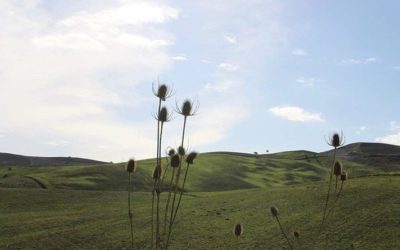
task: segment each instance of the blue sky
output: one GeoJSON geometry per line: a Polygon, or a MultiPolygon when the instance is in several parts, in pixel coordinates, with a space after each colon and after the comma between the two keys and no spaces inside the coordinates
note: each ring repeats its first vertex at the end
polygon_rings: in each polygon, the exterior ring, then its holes
{"type": "MultiPolygon", "coordinates": [[[[187,145],[200,152],[223,150],[250,152],[280,151],[296,149],[323,151],[328,149],[324,139],[332,132],[342,130],[348,143],[362,141],[391,143],[400,145],[399,91],[400,69],[399,43],[400,3],[396,1],[188,1],[133,1],[121,0],[103,1],[85,0],[77,1],[1,0],[0,8],[0,151],[31,155],[56,156],[78,156],[110,161],[124,161],[132,156],[139,159],[154,156],[156,129],[152,114],[157,104],[151,92],[151,83],[157,79],[173,86],[175,94],[166,104],[170,108],[187,97],[197,99],[200,104],[199,114],[189,119],[187,145]]],[[[182,118],[175,114],[175,119],[166,126],[165,147],[178,145],[182,118]]]]}

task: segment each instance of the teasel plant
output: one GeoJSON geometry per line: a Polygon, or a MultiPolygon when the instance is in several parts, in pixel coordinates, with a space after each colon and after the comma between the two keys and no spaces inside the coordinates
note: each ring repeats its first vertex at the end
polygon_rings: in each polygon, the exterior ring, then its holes
{"type": "Polygon", "coordinates": [[[132,178],[134,173],[135,172],[137,167],[136,163],[134,159],[130,159],[127,164],[126,166],[126,170],[128,174],[128,185],[127,189],[128,193],[128,215],[130,224],[131,244],[131,249],[135,248],[134,247],[133,230],[133,216],[131,206],[131,195],[133,191],[133,182],[132,178]]]}
{"type": "MultiPolygon", "coordinates": [[[[176,112],[184,117],[182,130],[181,143],[178,149],[178,154],[180,158],[179,165],[176,170],[176,176],[174,181],[174,185],[172,197],[172,202],[170,208],[169,206],[170,212],[170,218],[168,227],[168,231],[166,234],[166,243],[165,247],[168,249],[170,239],[173,227],[174,222],[178,211],[180,202],[180,200],[178,204],[175,204],[177,195],[180,178],[182,170],[182,162],[186,157],[186,149],[184,148],[185,134],[186,130],[187,118],[196,115],[198,111],[199,106],[198,102],[196,102],[190,99],[187,99],[179,106],[176,101],[176,112]]],[[[186,177],[182,185],[183,187],[186,180],[186,177]]],[[[185,175],[187,176],[187,171],[185,175]]]]}
{"type": "Polygon", "coordinates": [[[337,148],[343,145],[344,143],[343,133],[341,131],[341,134],[338,133],[334,133],[330,138],[328,145],[332,146],[334,148],[333,153],[333,160],[332,158],[333,163],[331,168],[330,169],[329,181],[328,185],[328,189],[326,197],[325,202],[322,219],[321,220],[320,228],[318,234],[319,235],[320,234],[322,229],[325,222],[327,209],[328,209],[329,199],[330,201],[331,190],[333,175],[333,171],[335,167],[336,159],[337,148]]]}
{"type": "Polygon", "coordinates": [[[289,248],[293,250],[293,247],[288,237],[283,228],[279,219],[279,214],[278,209],[274,206],[273,205],[270,209],[271,214],[276,220],[279,226],[281,232],[288,244],[289,248]]]}
{"type": "Polygon", "coordinates": [[[237,249],[241,249],[241,248],[239,244],[239,238],[243,233],[244,231],[243,224],[239,222],[235,224],[233,229],[233,233],[236,238],[237,242],[236,243],[237,249]]]}
{"type": "Polygon", "coordinates": [[[153,93],[158,99],[158,107],[156,113],[154,116],[157,121],[157,143],[156,162],[156,166],[153,173],[153,179],[154,181],[152,193],[152,218],[151,235],[152,233],[151,247],[153,250],[154,240],[154,235],[155,233],[156,245],[156,249],[160,248],[161,242],[160,243],[159,217],[160,219],[159,212],[160,194],[161,192],[160,187],[162,167],[161,166],[161,154],[162,136],[164,123],[165,123],[171,120],[171,116],[166,107],[161,106],[162,102],[167,100],[168,98],[172,96],[172,89],[165,84],[158,83],[158,87],[156,89],[153,82],[153,93]],[[156,221],[154,221],[154,209],[155,195],[157,196],[156,211],[156,221]],[[154,233],[154,224],[156,228],[154,233]]]}

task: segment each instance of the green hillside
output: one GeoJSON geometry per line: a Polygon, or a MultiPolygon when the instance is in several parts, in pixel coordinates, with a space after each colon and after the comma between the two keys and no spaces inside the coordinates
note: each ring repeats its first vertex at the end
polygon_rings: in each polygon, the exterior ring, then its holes
{"type": "MultiPolygon", "coordinates": [[[[188,182],[186,187],[187,191],[217,191],[243,189],[249,188],[276,187],[321,180],[325,179],[328,175],[328,171],[331,164],[331,152],[317,153],[306,151],[291,151],[279,153],[259,155],[240,153],[220,152],[200,154],[194,165],[190,169],[188,182]]],[[[0,167],[0,187],[39,187],[84,190],[108,190],[119,191],[126,190],[126,173],[124,169],[124,164],[86,164],[81,165],[31,166],[6,166],[0,167]]],[[[399,147],[385,144],[367,144],[351,144],[339,149],[339,156],[350,176],[353,177],[400,172],[400,155],[394,154],[399,147]],[[354,148],[362,148],[368,148],[368,152],[358,151],[358,155],[354,155],[354,148]],[[389,154],[384,154],[386,148],[390,148],[389,154]],[[374,150],[379,153],[373,154],[374,150]]],[[[152,180],[151,175],[155,164],[155,160],[143,160],[138,163],[139,167],[134,177],[135,191],[148,191],[152,189],[152,180]]]]}
{"type": "MultiPolygon", "coordinates": [[[[292,240],[292,230],[299,230],[301,249],[310,249],[321,214],[326,183],[310,182],[310,184],[219,192],[195,192],[185,196],[176,224],[171,249],[281,249],[286,245],[275,222],[269,213],[270,206],[275,205],[279,208],[282,224],[292,240]],[[232,234],[233,224],[239,220],[244,226],[244,235],[238,241],[232,234]]],[[[127,249],[130,241],[126,207],[126,192],[28,189],[0,189],[0,249],[127,249]]],[[[400,230],[398,216],[400,212],[400,176],[385,176],[352,179],[346,182],[342,198],[338,203],[333,217],[329,222],[331,232],[328,243],[325,247],[325,235],[321,235],[316,249],[400,249],[400,230]]],[[[141,249],[147,249],[150,236],[150,192],[136,192],[134,196],[134,210],[135,246],[141,249]]]]}

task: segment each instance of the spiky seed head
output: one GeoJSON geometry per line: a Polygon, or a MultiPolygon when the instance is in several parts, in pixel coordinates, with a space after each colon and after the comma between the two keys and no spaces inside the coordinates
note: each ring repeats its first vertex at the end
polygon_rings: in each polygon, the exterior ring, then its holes
{"type": "Polygon", "coordinates": [[[342,171],[342,166],[341,162],[337,161],[336,161],[334,165],[334,175],[337,176],[341,175],[342,171]]]}
{"type": "Polygon", "coordinates": [[[331,146],[335,148],[339,147],[343,145],[343,133],[339,134],[340,133],[334,133],[330,138],[328,144],[331,146]]]}
{"type": "Polygon", "coordinates": [[[196,152],[191,152],[191,154],[190,152],[186,158],[186,162],[189,164],[193,164],[195,158],[197,157],[198,153],[196,152]]]}
{"type": "Polygon", "coordinates": [[[161,176],[161,166],[159,165],[157,165],[154,170],[153,173],[153,179],[155,180],[159,180],[161,176]]]}
{"type": "Polygon", "coordinates": [[[299,237],[300,236],[298,231],[294,231],[294,237],[298,239],[299,237]]]}
{"type": "Polygon", "coordinates": [[[161,122],[167,122],[169,120],[169,116],[168,109],[166,107],[162,107],[160,110],[158,117],[158,120],[161,122]]]}
{"type": "Polygon", "coordinates": [[[136,171],[136,164],[134,159],[130,159],[127,164],[126,166],[126,170],[128,173],[132,173],[136,171]]]}
{"type": "Polygon", "coordinates": [[[164,84],[161,84],[158,88],[156,96],[164,101],[166,100],[169,90],[168,91],[168,86],[164,84]]]}
{"type": "Polygon", "coordinates": [[[170,163],[172,167],[176,168],[179,167],[180,161],[180,156],[178,154],[174,154],[171,158],[171,163],[170,163]]]}
{"type": "Polygon", "coordinates": [[[173,157],[171,156],[175,155],[176,152],[175,149],[171,148],[170,150],[169,148],[168,155],[168,156],[173,157]]]}
{"type": "Polygon", "coordinates": [[[234,230],[234,235],[237,237],[241,236],[243,233],[243,225],[241,223],[237,223],[236,225],[235,223],[234,230]]]}
{"type": "Polygon", "coordinates": [[[184,156],[186,153],[186,151],[184,147],[181,146],[180,145],[178,149],[178,153],[180,156],[184,156]]]}
{"type": "Polygon", "coordinates": [[[186,116],[190,116],[192,114],[192,110],[193,106],[191,101],[189,100],[185,100],[182,105],[181,111],[182,113],[182,115],[186,116]]]}
{"type": "Polygon", "coordinates": [[[274,206],[273,205],[270,209],[271,213],[273,217],[277,217],[278,215],[278,209],[274,206]]]}
{"type": "Polygon", "coordinates": [[[347,173],[344,171],[343,170],[340,176],[341,181],[346,181],[348,178],[347,173]]]}

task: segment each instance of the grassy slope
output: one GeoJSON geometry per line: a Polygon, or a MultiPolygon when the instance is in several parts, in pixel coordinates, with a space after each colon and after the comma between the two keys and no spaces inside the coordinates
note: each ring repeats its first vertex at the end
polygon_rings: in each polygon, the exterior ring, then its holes
{"type": "MultiPolygon", "coordinates": [[[[273,187],[319,180],[326,178],[331,159],[326,155],[318,155],[312,152],[304,151],[292,151],[266,155],[260,155],[257,159],[254,155],[235,153],[208,153],[200,155],[190,170],[187,186],[188,191],[218,191],[260,187],[273,187]]],[[[24,180],[23,176],[29,176],[41,181],[49,188],[77,189],[90,190],[112,190],[119,191],[126,190],[126,175],[123,164],[101,164],[103,165],[52,166],[20,167],[14,166],[10,172],[7,167],[0,167],[0,187],[11,186],[23,186],[27,183],[32,186],[30,180],[24,180]],[[9,176],[16,175],[20,178],[3,178],[5,174],[9,176]]],[[[351,176],[356,176],[376,174],[385,172],[398,171],[400,166],[395,164],[386,164],[384,168],[357,162],[346,159],[343,164],[351,176]]],[[[154,160],[139,161],[139,169],[135,175],[135,190],[144,191],[151,190],[152,185],[151,174],[155,164],[154,160]]]]}
{"type": "MultiPolygon", "coordinates": [[[[177,227],[173,236],[172,249],[281,249],[285,244],[276,224],[269,214],[269,207],[274,204],[279,208],[282,223],[291,236],[293,230],[298,230],[301,234],[302,249],[309,249],[310,240],[314,235],[321,213],[322,203],[326,186],[320,182],[305,184],[292,186],[218,192],[194,193],[184,197],[180,214],[177,219],[177,227]],[[241,221],[244,225],[244,234],[237,242],[231,233],[235,221],[241,221]]],[[[125,248],[129,246],[129,225],[127,217],[125,192],[27,189],[0,189],[0,249],[8,247],[13,248],[45,249],[50,248],[125,248]]],[[[328,249],[347,249],[353,244],[356,249],[400,249],[400,242],[397,237],[400,233],[398,217],[400,213],[400,177],[396,176],[353,178],[346,183],[343,195],[334,214],[335,218],[330,221],[333,232],[328,249]]],[[[135,244],[142,249],[146,248],[149,237],[150,205],[151,196],[149,192],[145,193],[134,193],[135,235],[135,244]]]]}

